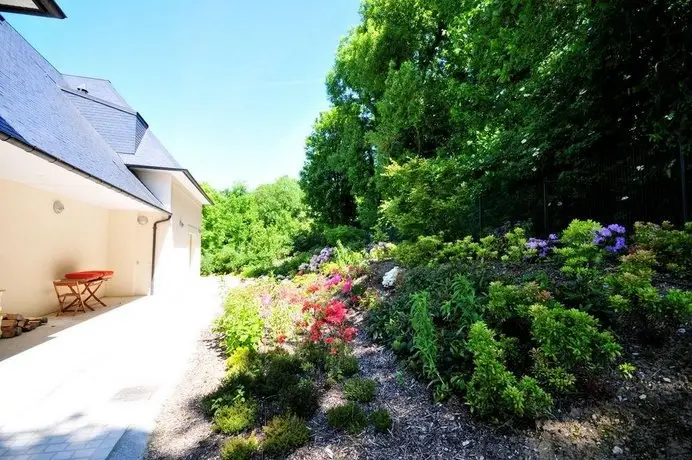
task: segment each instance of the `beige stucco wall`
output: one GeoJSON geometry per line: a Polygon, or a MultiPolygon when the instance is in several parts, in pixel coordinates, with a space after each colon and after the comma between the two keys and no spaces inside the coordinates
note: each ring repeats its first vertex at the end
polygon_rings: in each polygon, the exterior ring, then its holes
{"type": "MultiPolygon", "coordinates": [[[[167,216],[164,212],[107,209],[15,182],[0,180],[0,289],[8,290],[3,297],[3,310],[29,316],[45,314],[57,310],[57,302],[51,281],[69,272],[98,269],[114,270],[115,275],[106,285],[104,294],[111,296],[149,295],[150,288],[153,224],[167,216]],[[65,210],[60,214],[54,214],[53,203],[56,199],[64,203],[65,210]],[[146,216],[149,222],[142,225],[137,220],[137,216],[146,216]]],[[[176,293],[199,275],[201,255],[199,230],[201,226],[202,208],[200,203],[166,171],[148,176],[150,183],[160,193],[173,214],[171,220],[158,226],[155,286],[156,293],[176,293]]]]}
{"type": "Polygon", "coordinates": [[[152,253],[152,235],[154,222],[165,217],[164,213],[150,213],[122,210],[113,210],[109,212],[108,235],[108,269],[115,271],[115,276],[107,284],[107,296],[137,296],[149,294],[150,288],[152,253]],[[144,225],[137,222],[139,215],[147,218],[148,222],[144,225]]]}
{"type": "Polygon", "coordinates": [[[199,229],[201,229],[202,207],[186,190],[173,179],[171,191],[171,205],[172,217],[170,221],[160,225],[157,238],[157,258],[155,276],[155,293],[169,293],[178,291],[185,286],[192,280],[199,277],[201,256],[200,237],[199,229]]]}
{"type": "Polygon", "coordinates": [[[51,280],[63,277],[66,272],[108,267],[107,259],[109,214],[108,210],[43,191],[21,184],[0,179],[0,289],[7,289],[3,297],[3,312],[20,312],[26,315],[41,315],[57,309],[57,303],[51,280]],[[57,198],[64,203],[65,210],[60,214],[54,214],[53,203],[57,198]]]}

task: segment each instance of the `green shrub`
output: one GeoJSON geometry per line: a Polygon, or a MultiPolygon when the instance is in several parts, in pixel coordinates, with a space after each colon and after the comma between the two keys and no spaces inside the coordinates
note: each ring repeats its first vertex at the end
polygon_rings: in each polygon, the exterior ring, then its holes
{"type": "Polygon", "coordinates": [[[221,449],[221,460],[250,460],[254,454],[258,452],[258,443],[256,437],[253,435],[248,438],[239,437],[235,437],[224,443],[221,449]]]}
{"type": "Polygon", "coordinates": [[[296,354],[300,360],[311,364],[318,369],[324,369],[329,355],[326,345],[321,342],[304,341],[297,348],[296,354]]]}
{"type": "Polygon", "coordinates": [[[391,428],[392,424],[392,420],[389,413],[386,409],[380,409],[373,411],[370,415],[370,420],[376,431],[385,432],[391,428]]]}
{"type": "Polygon", "coordinates": [[[306,419],[312,416],[318,407],[319,392],[315,384],[310,379],[300,379],[297,384],[284,387],[279,394],[279,401],[281,406],[284,411],[294,414],[306,419]]]}
{"type": "Polygon", "coordinates": [[[609,299],[613,309],[624,314],[626,322],[630,322],[638,329],[661,336],[667,330],[686,321],[692,311],[692,292],[675,289],[668,290],[664,296],[653,284],[653,276],[656,259],[653,253],[647,250],[638,250],[633,253],[622,257],[617,272],[606,279],[611,292],[609,299]]]}
{"type": "Polygon", "coordinates": [[[504,253],[501,257],[502,262],[519,262],[523,260],[525,256],[529,255],[531,251],[536,252],[536,250],[527,249],[526,244],[527,243],[526,232],[523,228],[518,227],[508,232],[504,236],[504,253]]]}
{"type": "Polygon", "coordinates": [[[495,416],[518,416],[537,417],[546,413],[552,405],[552,399],[549,394],[540,388],[533,378],[525,377],[518,382],[515,376],[505,368],[503,351],[500,345],[494,338],[493,333],[481,320],[473,325],[470,332],[468,346],[474,357],[474,371],[470,380],[466,385],[466,398],[472,412],[484,417],[495,416]]]}
{"type": "Polygon", "coordinates": [[[279,456],[286,455],[309,442],[310,432],[304,420],[293,414],[274,417],[268,424],[263,427],[265,438],[262,446],[265,453],[270,455],[279,456]]]}
{"type": "Polygon", "coordinates": [[[264,324],[260,312],[260,304],[251,288],[232,290],[225,302],[223,315],[216,321],[215,330],[223,335],[223,342],[227,353],[231,354],[237,347],[245,347],[256,350],[263,335],[264,324]]]}
{"type": "Polygon", "coordinates": [[[442,241],[438,237],[420,236],[415,242],[407,241],[400,243],[393,252],[393,256],[398,263],[406,267],[424,266],[434,261],[443,247],[442,241]]]}
{"type": "Polygon", "coordinates": [[[369,379],[357,377],[345,381],[344,385],[343,394],[348,400],[365,403],[371,402],[374,398],[377,384],[373,379],[369,379]]]}
{"type": "Polygon", "coordinates": [[[594,242],[594,238],[597,231],[601,229],[601,224],[591,220],[584,221],[576,219],[572,221],[564,231],[560,240],[564,247],[557,248],[553,251],[560,256],[563,261],[562,271],[566,274],[574,276],[593,276],[595,267],[600,266],[603,261],[603,251],[594,242]]]}
{"type": "Polygon", "coordinates": [[[622,350],[615,340],[611,333],[600,330],[598,320],[585,312],[574,309],[566,309],[558,303],[549,308],[542,305],[535,305],[531,307],[532,324],[531,330],[534,341],[539,345],[541,353],[556,365],[570,371],[578,367],[597,368],[619,356],[622,350]]]}
{"type": "Polygon", "coordinates": [[[245,430],[254,425],[257,417],[257,403],[253,400],[249,400],[237,399],[232,405],[220,408],[214,413],[213,421],[215,430],[228,434],[235,434],[245,430]]]}
{"type": "Polygon", "coordinates": [[[358,358],[352,354],[346,349],[334,355],[327,355],[326,369],[329,376],[336,380],[341,380],[344,378],[357,374],[360,370],[358,358]]]}
{"type": "Polygon", "coordinates": [[[343,429],[354,435],[358,434],[364,430],[367,425],[367,417],[363,410],[355,403],[352,402],[331,408],[326,413],[326,417],[329,425],[338,429],[343,429]]]}
{"type": "Polygon", "coordinates": [[[425,291],[414,293],[411,297],[411,310],[410,315],[413,332],[413,345],[418,354],[419,359],[421,360],[425,376],[431,379],[439,377],[436,364],[437,356],[437,339],[435,333],[435,328],[430,315],[428,307],[429,303],[429,293],[425,291]]]}
{"type": "Polygon", "coordinates": [[[527,318],[529,314],[529,307],[534,304],[548,302],[551,297],[549,292],[541,288],[537,282],[530,282],[519,285],[506,285],[499,281],[495,281],[490,284],[488,295],[487,316],[495,324],[499,324],[514,317],[527,318]]]}
{"type": "Polygon", "coordinates": [[[220,386],[213,392],[203,398],[201,404],[203,410],[208,416],[213,416],[218,409],[228,406],[233,405],[236,400],[240,398],[244,398],[254,386],[256,382],[256,376],[248,372],[243,372],[236,374],[228,374],[223,380],[220,386]]]}
{"type": "Polygon", "coordinates": [[[349,226],[342,225],[334,227],[329,227],[325,228],[323,234],[327,245],[335,247],[339,242],[343,245],[350,248],[361,248],[365,246],[367,235],[364,230],[349,226]]]}
{"type": "Polygon", "coordinates": [[[338,266],[340,270],[344,270],[349,267],[359,266],[366,260],[366,256],[364,251],[351,249],[338,242],[337,241],[334,257],[334,263],[338,266]]]}
{"type": "Polygon", "coordinates": [[[673,225],[668,222],[663,222],[661,226],[651,223],[636,222],[634,226],[634,238],[638,247],[654,252],[661,267],[673,272],[683,273],[689,275],[692,270],[692,222],[688,222],[683,229],[675,229],[673,225]]]}
{"type": "Polygon", "coordinates": [[[259,356],[256,350],[244,346],[235,349],[226,361],[227,372],[230,377],[244,373],[256,371],[259,360],[259,356]]]}
{"type": "Polygon", "coordinates": [[[276,349],[262,355],[262,372],[257,387],[258,392],[264,396],[276,395],[284,386],[297,384],[298,380],[298,375],[302,372],[302,368],[300,360],[297,356],[290,354],[284,350],[280,349],[276,349]]]}

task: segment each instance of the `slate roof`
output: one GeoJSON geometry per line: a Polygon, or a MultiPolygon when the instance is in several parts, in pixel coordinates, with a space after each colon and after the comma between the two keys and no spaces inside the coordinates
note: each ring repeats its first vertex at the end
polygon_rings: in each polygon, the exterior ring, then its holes
{"type": "Polygon", "coordinates": [[[0,94],[0,131],[122,191],[157,208],[163,209],[163,205],[136,177],[127,167],[124,162],[108,143],[69,100],[61,86],[68,86],[61,74],[0,16],[0,94]]]}
{"type": "Polygon", "coordinates": [[[128,168],[128,166],[182,171],[203,195],[211,202],[192,175],[178,163],[153,133],[142,116],[131,107],[108,80],[81,76],[61,74],[0,16],[0,61],[10,66],[0,66],[0,131],[41,150],[50,155],[156,207],[163,208],[160,202],[128,168]]]}

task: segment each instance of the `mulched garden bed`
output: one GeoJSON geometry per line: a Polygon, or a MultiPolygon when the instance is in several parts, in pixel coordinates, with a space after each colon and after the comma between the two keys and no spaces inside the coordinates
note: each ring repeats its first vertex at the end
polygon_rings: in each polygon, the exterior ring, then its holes
{"type": "MultiPolygon", "coordinates": [[[[570,401],[556,401],[553,417],[529,426],[495,425],[473,418],[462,401],[454,397],[442,404],[433,402],[430,389],[405,370],[392,352],[372,342],[364,331],[365,312],[357,312],[352,319],[361,332],[353,343],[354,353],[360,360],[361,375],[378,381],[377,396],[367,409],[384,407],[390,411],[394,424],[389,433],[376,433],[371,425],[357,437],[328,427],[325,417],[326,410],[345,401],[341,393],[341,385],[334,386],[323,394],[317,414],[308,422],[312,433],[311,442],[288,457],[297,460],[328,459],[413,459],[608,458],[692,458],[692,329],[679,329],[662,346],[651,348],[624,342],[625,359],[637,366],[633,380],[607,382],[598,396],[580,397],[570,401]]],[[[205,333],[200,340],[194,364],[163,411],[149,446],[147,459],[218,459],[220,446],[226,437],[213,433],[211,423],[204,415],[201,406],[202,398],[214,390],[224,374],[224,358],[211,333],[205,333]]],[[[390,267],[382,266],[372,278],[379,276],[390,267]]]]}

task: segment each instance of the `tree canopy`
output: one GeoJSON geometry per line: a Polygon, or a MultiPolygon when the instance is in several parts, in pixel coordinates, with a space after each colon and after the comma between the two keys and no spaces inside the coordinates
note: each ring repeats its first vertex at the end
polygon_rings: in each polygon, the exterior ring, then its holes
{"type": "MultiPolygon", "coordinates": [[[[364,0],[361,6],[362,21],[341,43],[326,82],[331,108],[320,115],[306,144],[306,160],[300,183],[316,219],[329,225],[350,224],[392,232],[403,238],[435,233],[449,239],[477,231],[479,204],[487,222],[537,218],[543,207],[544,192],[556,225],[587,212],[587,207],[600,200],[611,218],[617,213],[633,186],[678,183],[680,153],[688,155],[692,132],[689,114],[692,102],[692,4],[687,0],[602,0],[569,2],[545,0],[364,0]]],[[[678,195],[653,204],[664,212],[677,213],[678,195]]]]}

